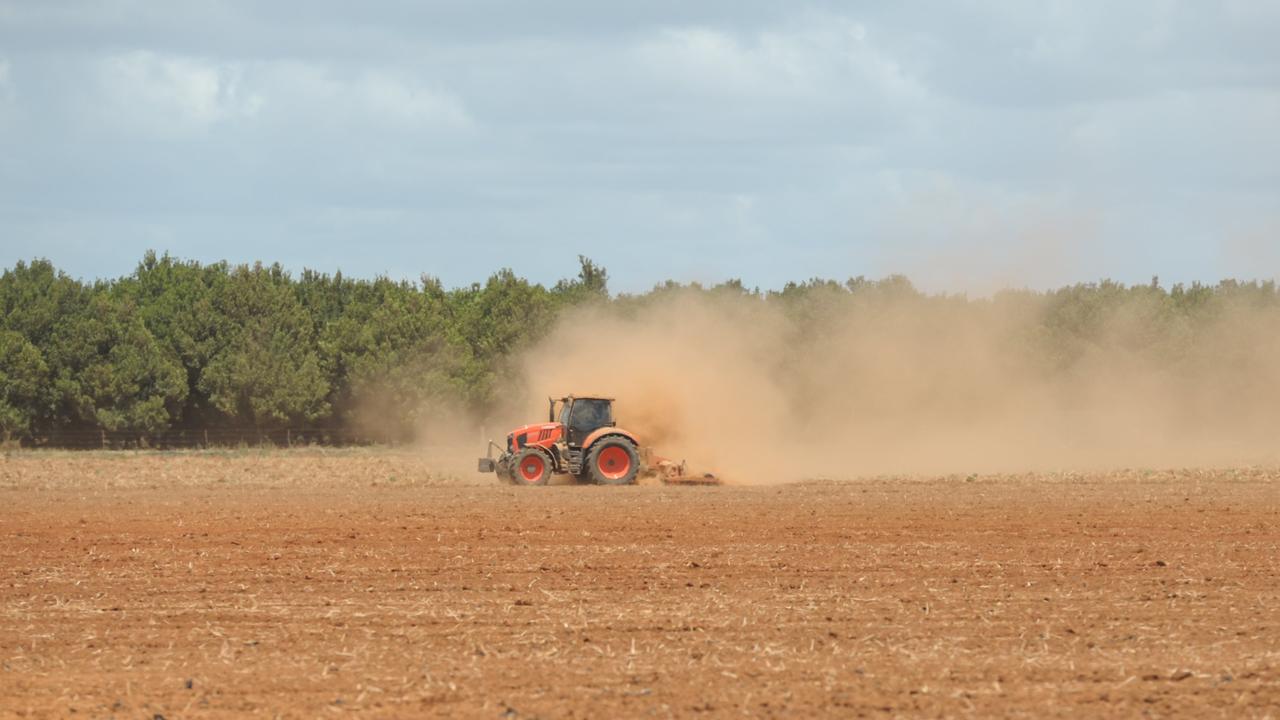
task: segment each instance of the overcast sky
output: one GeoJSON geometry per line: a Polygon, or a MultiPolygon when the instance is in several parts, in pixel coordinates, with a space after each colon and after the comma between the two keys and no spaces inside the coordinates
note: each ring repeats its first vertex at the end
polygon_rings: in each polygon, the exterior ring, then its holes
{"type": "Polygon", "coordinates": [[[1109,276],[1134,283],[1158,274],[1167,282],[1280,276],[1280,0],[817,2],[736,0],[367,2],[337,0],[217,2],[0,0],[0,265],[40,256],[85,279],[128,274],[148,247],[199,260],[266,261],[362,276],[437,276],[450,286],[481,280],[502,266],[544,283],[575,273],[577,253],[587,254],[609,268],[615,290],[638,291],[667,278],[776,287],[790,279],[905,273],[927,288],[985,292],[1004,285],[1044,287],[1109,276]]]}

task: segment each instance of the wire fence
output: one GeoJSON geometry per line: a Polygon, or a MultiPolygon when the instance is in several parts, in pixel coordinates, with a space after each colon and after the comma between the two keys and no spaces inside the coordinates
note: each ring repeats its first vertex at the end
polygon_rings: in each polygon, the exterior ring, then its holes
{"type": "Polygon", "coordinates": [[[86,428],[61,430],[43,437],[27,438],[15,442],[25,448],[75,449],[84,450],[109,449],[192,449],[226,447],[294,447],[317,446],[342,447],[382,444],[395,444],[396,438],[376,437],[341,429],[317,428],[276,428],[268,429],[219,427],[194,429],[174,429],[159,433],[144,433],[86,428]]]}

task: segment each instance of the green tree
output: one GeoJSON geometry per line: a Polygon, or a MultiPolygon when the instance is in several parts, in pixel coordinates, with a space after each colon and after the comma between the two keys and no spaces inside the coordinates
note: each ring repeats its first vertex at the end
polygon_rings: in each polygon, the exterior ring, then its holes
{"type": "Polygon", "coordinates": [[[609,297],[607,270],[583,255],[577,255],[580,267],[577,277],[573,279],[561,279],[552,289],[552,293],[564,304],[570,305],[590,301],[607,301],[609,297]]]}
{"type": "Polygon", "coordinates": [[[215,299],[224,291],[228,270],[224,262],[202,267],[200,263],[179,261],[166,254],[159,257],[153,252],[148,252],[133,274],[113,285],[113,294],[137,307],[139,315],[153,338],[181,363],[187,390],[184,403],[175,420],[189,426],[207,425],[220,419],[221,413],[211,406],[199,386],[200,377],[228,333],[227,320],[215,309],[215,299]]]}
{"type": "Polygon", "coordinates": [[[501,372],[512,353],[523,349],[531,340],[542,337],[550,330],[562,305],[546,288],[518,277],[509,269],[504,269],[491,276],[484,286],[477,284],[449,293],[448,307],[451,325],[468,346],[474,365],[467,370],[469,399],[476,407],[486,407],[496,399],[495,377],[501,372]]]}
{"type": "Polygon", "coordinates": [[[45,409],[49,386],[48,369],[40,351],[18,332],[4,329],[0,334],[0,433],[6,443],[13,437],[30,437],[35,423],[45,409]]]}
{"type": "Polygon", "coordinates": [[[464,403],[469,393],[470,347],[449,329],[444,295],[429,291],[421,292],[410,284],[381,279],[372,284],[372,301],[349,304],[346,315],[327,326],[321,344],[324,353],[345,370],[341,407],[353,425],[387,438],[407,438],[437,409],[464,403]]]}
{"type": "Polygon", "coordinates": [[[56,394],[70,421],[114,431],[150,434],[166,430],[177,417],[188,392],[181,363],[151,335],[132,303],[113,298],[108,285],[98,286],[80,311],[60,322],[51,341],[56,394]]]}
{"type": "Polygon", "coordinates": [[[230,418],[250,424],[259,430],[321,419],[329,413],[327,399],[329,388],[316,351],[313,323],[295,294],[289,277],[278,264],[267,268],[257,264],[252,267],[240,266],[231,271],[222,290],[213,297],[213,309],[221,318],[220,327],[225,333],[198,381],[199,390],[206,394],[212,406],[230,418]]]}
{"type": "Polygon", "coordinates": [[[29,264],[19,261],[14,268],[0,275],[0,327],[19,332],[36,347],[45,348],[58,324],[74,314],[84,304],[89,290],[81,283],[56,270],[49,261],[40,259],[29,264]]]}
{"type": "MultiPolygon", "coordinates": [[[[39,385],[32,394],[22,393],[26,405],[20,409],[15,406],[11,416],[26,427],[25,434],[43,436],[76,420],[72,408],[61,401],[56,377],[72,372],[62,372],[55,340],[60,328],[81,314],[88,300],[90,291],[81,283],[56,270],[48,260],[38,259],[27,264],[21,261],[0,276],[0,329],[15,332],[34,348],[39,357],[39,363],[28,363],[26,359],[35,359],[30,351],[19,349],[11,360],[27,368],[43,368],[35,372],[39,385]]],[[[29,375],[24,371],[18,370],[19,375],[29,375]]]]}

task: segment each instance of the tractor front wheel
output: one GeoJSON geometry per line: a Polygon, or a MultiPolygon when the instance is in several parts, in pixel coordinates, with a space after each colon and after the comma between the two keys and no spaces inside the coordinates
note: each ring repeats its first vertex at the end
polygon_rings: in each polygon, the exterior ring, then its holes
{"type": "Polygon", "coordinates": [[[509,455],[504,455],[503,459],[499,459],[495,464],[495,473],[500,481],[505,484],[515,484],[515,458],[509,455]]]}
{"type": "Polygon", "coordinates": [[[640,467],[639,457],[635,446],[626,439],[618,437],[607,437],[598,441],[591,447],[587,457],[587,474],[594,483],[604,485],[627,485],[635,483],[640,467]]]}
{"type": "Polygon", "coordinates": [[[550,458],[538,448],[526,447],[516,456],[513,477],[514,485],[536,486],[547,485],[551,473],[551,465],[550,458]]]}

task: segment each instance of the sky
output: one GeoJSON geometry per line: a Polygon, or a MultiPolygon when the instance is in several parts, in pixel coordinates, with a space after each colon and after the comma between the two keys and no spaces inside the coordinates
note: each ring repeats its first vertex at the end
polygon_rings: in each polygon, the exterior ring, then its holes
{"type": "Polygon", "coordinates": [[[650,0],[434,1],[0,0],[0,266],[42,256],[77,278],[117,277],[131,272],[147,248],[201,261],[268,262],[358,276],[437,277],[450,287],[483,280],[503,266],[544,284],[576,274],[579,253],[608,268],[613,290],[636,292],[668,279],[776,288],[791,280],[905,274],[926,290],[982,293],[1009,286],[1042,288],[1109,277],[1127,282],[1276,278],[1280,267],[1280,0],[958,0],[954,2],[826,2],[738,0],[650,0]]]}

